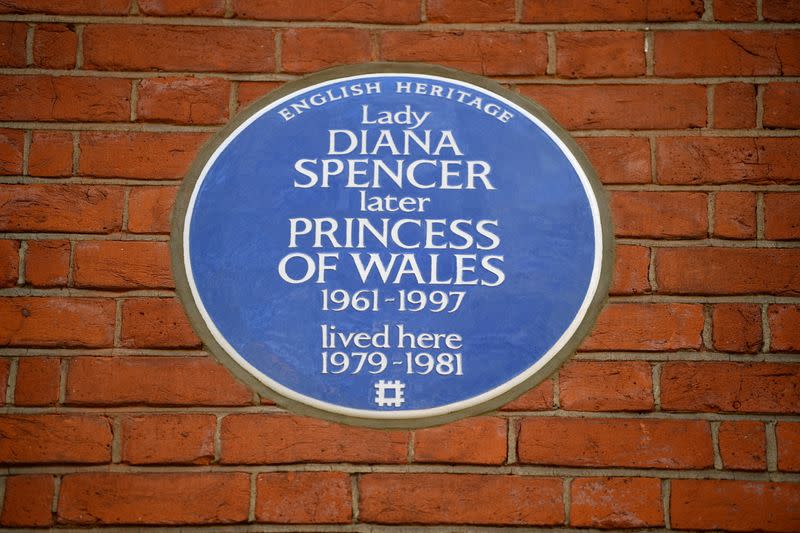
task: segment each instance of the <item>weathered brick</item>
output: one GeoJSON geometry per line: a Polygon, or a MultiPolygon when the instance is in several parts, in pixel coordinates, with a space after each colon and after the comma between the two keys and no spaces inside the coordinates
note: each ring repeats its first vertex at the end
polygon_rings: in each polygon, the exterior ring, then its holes
{"type": "Polygon", "coordinates": [[[128,121],[130,114],[130,99],[131,81],[122,79],[89,77],[0,76],[0,113],[8,120],[101,122],[116,121],[128,121]]]}
{"type": "Polygon", "coordinates": [[[174,298],[131,298],[124,301],[122,307],[122,323],[120,341],[122,346],[134,348],[195,348],[200,346],[201,342],[191,326],[179,301],[174,298]]]}
{"type": "Polygon", "coordinates": [[[744,353],[757,353],[762,346],[761,313],[760,305],[754,304],[717,304],[713,306],[712,319],[712,329],[713,347],[720,351],[744,353]]]}
{"type": "Polygon", "coordinates": [[[720,424],[718,436],[720,453],[724,468],[729,469],[752,470],[766,470],[766,440],[763,422],[753,421],[725,421],[720,424]]]}
{"type": "Polygon", "coordinates": [[[583,137],[576,140],[591,162],[601,181],[606,184],[624,184],[651,183],[651,167],[650,144],[648,139],[631,137],[583,137]]]}
{"type": "Polygon", "coordinates": [[[293,21],[324,21],[410,24],[420,22],[420,0],[368,0],[357,2],[346,0],[307,0],[300,2],[293,0],[232,0],[232,9],[235,17],[268,20],[293,21]]]}
{"type": "Polygon", "coordinates": [[[718,21],[731,22],[749,22],[757,20],[757,0],[716,0],[713,7],[714,19],[718,21]]]}
{"type": "Polygon", "coordinates": [[[756,126],[756,88],[754,84],[736,83],[718,84],[714,90],[714,127],[719,128],[752,128],[756,126]]]}
{"type": "Polygon", "coordinates": [[[114,342],[115,306],[113,300],[93,298],[57,297],[14,297],[12,298],[0,298],[0,345],[36,347],[109,347],[114,342]]]}
{"type": "Polygon", "coordinates": [[[426,5],[426,13],[428,22],[447,23],[465,22],[470,23],[493,22],[513,22],[515,15],[515,2],[511,0],[427,0],[426,5]]]}
{"type": "Polygon", "coordinates": [[[119,230],[121,226],[124,195],[122,188],[113,186],[63,185],[41,185],[37,184],[17,185],[0,185],[0,230],[12,232],[58,232],[111,233],[119,230]]]}
{"type": "Polygon", "coordinates": [[[105,463],[111,461],[111,446],[112,434],[110,421],[106,417],[89,415],[43,414],[41,415],[4,415],[0,416],[0,463],[10,464],[97,463],[105,463]]]}
{"type": "Polygon", "coordinates": [[[70,266],[70,242],[65,240],[43,240],[41,241],[28,241],[25,265],[25,280],[27,284],[38,287],[62,287],[67,286],[70,266]]]}
{"type": "Polygon", "coordinates": [[[4,129],[0,129],[0,174],[5,175],[22,174],[22,165],[24,136],[24,132],[20,130],[4,129]]]}
{"type": "Polygon", "coordinates": [[[763,0],[763,14],[764,20],[771,21],[793,22],[800,21],[800,15],[797,8],[797,0],[763,0]]]}
{"type": "Polygon", "coordinates": [[[28,174],[32,176],[55,177],[65,177],[72,175],[73,159],[73,138],[71,133],[56,131],[36,131],[32,133],[28,164],[28,174]]]}
{"type": "Polygon", "coordinates": [[[766,239],[785,240],[795,240],[800,239],[800,193],[785,193],[777,192],[775,193],[765,193],[764,198],[765,222],[764,235],[766,239]]]}
{"type": "Polygon", "coordinates": [[[582,343],[580,350],[585,351],[618,350],[653,351],[691,349],[700,349],[702,342],[701,335],[704,322],[701,305],[674,303],[658,304],[614,303],[606,305],[596,322],[591,334],[582,343]]]}
{"type": "Polygon", "coordinates": [[[562,367],[559,373],[560,401],[562,409],[580,411],[647,411],[652,409],[654,404],[652,386],[652,370],[649,364],[644,362],[628,362],[572,361],[562,367]]]}
{"type": "Polygon", "coordinates": [[[661,405],[663,410],[670,411],[726,412],[779,413],[800,413],[800,365],[776,363],[688,362],[674,362],[663,365],[661,376],[661,405]]]}
{"type": "Polygon", "coordinates": [[[714,203],[714,222],[712,232],[714,237],[737,239],[752,239],[756,237],[756,197],[754,193],[744,192],[721,191],[715,194],[714,203]]]}
{"type": "Polygon", "coordinates": [[[661,480],[651,478],[577,478],[572,481],[571,488],[570,525],[580,527],[609,528],[638,528],[663,526],[664,522],[661,501],[661,480]]]}
{"type": "Polygon", "coordinates": [[[52,525],[52,516],[51,511],[54,487],[54,478],[50,475],[37,475],[16,475],[7,477],[5,483],[5,495],[2,513],[0,517],[0,525],[13,527],[44,527],[52,525]]]}
{"type": "Polygon", "coordinates": [[[380,35],[380,47],[382,59],[392,61],[417,61],[437,63],[485,75],[540,75],[545,73],[547,62],[547,47],[545,34],[539,33],[484,32],[477,31],[455,32],[439,32],[431,31],[421,32],[389,31],[380,35]]]}
{"type": "Polygon", "coordinates": [[[522,22],[621,22],[644,21],[688,21],[699,20],[703,13],[703,0],[604,0],[589,2],[578,0],[562,0],[556,3],[545,0],[523,0],[522,22]]]}
{"type": "Polygon", "coordinates": [[[74,67],[76,62],[77,39],[77,33],[74,26],[59,24],[42,24],[36,26],[33,44],[33,64],[39,67],[57,69],[70,69],[74,67]]]}
{"type": "Polygon", "coordinates": [[[564,523],[561,479],[522,476],[459,474],[390,474],[377,473],[361,475],[359,482],[359,520],[369,523],[394,524],[443,524],[496,525],[555,525],[564,523]]]}
{"type": "Polygon", "coordinates": [[[14,404],[20,406],[47,406],[57,404],[59,399],[60,375],[61,362],[59,358],[45,357],[27,357],[19,359],[16,383],[14,391],[14,404]]]}
{"type": "Polygon", "coordinates": [[[174,288],[170,269],[169,246],[167,242],[137,241],[80,241],[75,244],[74,261],[74,283],[76,287],[115,289],[155,288],[174,288]]]}
{"type": "Polygon", "coordinates": [[[797,511],[800,506],[800,484],[751,481],[721,480],[701,480],[671,480],[670,511],[672,528],[681,529],[719,529],[739,531],[800,531],[800,515],[797,511]]]}
{"type": "Polygon", "coordinates": [[[0,287],[12,287],[16,285],[19,277],[19,253],[20,245],[19,241],[11,240],[0,240],[0,287]]]}
{"type": "Polygon", "coordinates": [[[256,480],[256,495],[255,517],[258,522],[289,524],[351,523],[352,519],[352,502],[350,476],[341,472],[276,472],[259,474],[256,480]]]}
{"type": "Polygon", "coordinates": [[[800,423],[794,422],[786,422],[782,421],[777,423],[776,428],[777,460],[777,465],[779,470],[784,471],[800,472],[800,423]]]}
{"type": "Polygon", "coordinates": [[[66,390],[66,403],[72,405],[244,405],[250,404],[252,397],[250,391],[243,385],[234,379],[228,371],[208,357],[76,357],[69,362],[66,390]]]}
{"type": "Polygon", "coordinates": [[[768,317],[771,334],[771,342],[770,347],[771,351],[796,352],[800,352],[800,306],[796,305],[789,305],[775,304],[768,307],[768,317]]]}
{"type": "Polygon", "coordinates": [[[230,86],[228,81],[216,78],[173,77],[169,78],[150,78],[139,81],[137,85],[138,95],[136,115],[138,121],[148,121],[183,124],[220,124],[227,121],[230,86]]]}
{"type": "Polygon", "coordinates": [[[622,77],[637,77],[645,74],[644,34],[640,32],[595,31],[593,32],[561,32],[556,35],[556,74],[561,77],[574,78],[622,77]],[[598,57],[604,59],[599,62],[598,57]]]}
{"type": "Polygon", "coordinates": [[[460,421],[432,428],[416,430],[414,440],[414,458],[416,462],[484,464],[502,465],[507,459],[507,422],[504,418],[490,417],[480,417],[460,421]]]}
{"type": "Polygon", "coordinates": [[[153,16],[192,16],[219,17],[225,15],[225,0],[138,0],[138,6],[141,13],[153,16]]]}
{"type": "Polygon", "coordinates": [[[501,408],[505,411],[536,411],[549,410],[554,408],[554,386],[552,380],[548,379],[543,381],[528,391],[522,394],[501,408]]]}
{"type": "Polygon", "coordinates": [[[263,28],[137,25],[106,25],[98,24],[86,26],[83,37],[84,68],[99,70],[171,71],[198,72],[273,72],[275,67],[275,43],[273,30],[263,28]]]}
{"type": "Polygon", "coordinates": [[[660,76],[688,77],[725,76],[773,76],[777,75],[790,76],[800,74],[800,35],[796,32],[782,31],[656,31],[655,35],[654,48],[655,75],[660,76]]]}
{"type": "Polygon", "coordinates": [[[65,475],[62,481],[58,504],[58,522],[64,524],[92,525],[97,524],[154,524],[169,525],[233,523],[245,521],[248,515],[250,482],[249,474],[241,472],[199,472],[195,473],[79,473],[65,475]]]}
{"type": "Polygon", "coordinates": [[[368,62],[371,55],[371,45],[369,32],[365,30],[332,28],[290,28],[283,32],[282,39],[281,66],[284,71],[292,73],[306,73],[342,64],[347,64],[368,62]]]}
{"type": "Polygon", "coordinates": [[[796,295],[800,294],[800,249],[732,248],[661,248],[655,251],[656,278],[660,292],[667,294],[759,294],[796,295]]]}
{"type": "Polygon", "coordinates": [[[649,269],[650,251],[647,247],[624,245],[618,245],[615,250],[615,269],[612,278],[611,294],[641,294],[651,291],[648,275],[649,269]]]}
{"type": "Polygon", "coordinates": [[[180,179],[186,174],[200,147],[208,138],[208,134],[188,133],[122,132],[83,132],[80,139],[79,174],[85,176],[110,177],[142,179],[180,179]]]}
{"type": "Polygon", "coordinates": [[[122,447],[121,458],[122,462],[132,464],[166,464],[170,463],[191,464],[207,464],[214,460],[214,438],[216,419],[215,415],[197,414],[161,414],[157,415],[132,415],[123,417],[121,422],[122,434],[122,447]]]}
{"type": "Polygon", "coordinates": [[[635,191],[616,191],[611,196],[611,207],[616,235],[622,237],[664,238],[668,239],[683,238],[701,238],[706,236],[708,227],[707,208],[707,196],[703,193],[635,191]]]}
{"type": "MultiPolygon", "coordinates": [[[[0,390],[6,391],[8,386],[8,380],[10,372],[11,360],[3,357],[0,361],[0,390]]],[[[0,394],[0,406],[5,405],[5,395],[0,394]]]]}
{"type": "MultiPolygon", "coordinates": [[[[22,22],[2,22],[0,25],[0,66],[7,67],[24,67],[26,64],[26,45],[28,25],[22,22]]],[[[0,6],[1,13],[4,6],[0,6]]]]}
{"type": "Polygon", "coordinates": [[[800,182],[800,138],[769,138],[695,137],[677,138],[666,137],[657,139],[657,175],[659,183],[668,184],[724,184],[748,183],[759,184],[800,182]]]}
{"type": "Polygon", "coordinates": [[[170,230],[170,220],[172,208],[174,204],[177,191],[177,187],[156,186],[158,187],[137,187],[130,190],[128,201],[128,231],[132,233],[145,233],[168,234],[170,230]]]}
{"type": "Polygon", "coordinates": [[[281,84],[277,82],[241,82],[238,87],[237,100],[238,109],[240,110],[254,102],[256,100],[266,95],[281,86],[281,84]]]}
{"type": "Polygon", "coordinates": [[[81,0],[60,0],[56,3],[49,0],[4,0],[0,6],[0,13],[41,13],[61,15],[124,15],[129,12],[131,0],[103,0],[102,2],[81,0]]]}
{"type": "Polygon", "coordinates": [[[709,468],[713,463],[710,428],[706,421],[639,419],[528,418],[521,421],[517,450],[518,458],[521,463],[586,467],[617,467],[683,469],[709,468]]]}
{"type": "Polygon", "coordinates": [[[222,421],[221,433],[222,445],[220,462],[227,464],[293,463],[308,462],[405,463],[407,458],[408,433],[401,431],[385,431],[351,427],[305,417],[255,414],[233,414],[225,417],[222,421]]]}
{"type": "Polygon", "coordinates": [[[536,101],[546,108],[562,126],[572,130],[615,129],[674,129],[700,127],[706,125],[706,89],[699,85],[656,85],[652,84],[642,85],[519,85],[522,94],[536,101]]]}
{"type": "Polygon", "coordinates": [[[763,104],[764,108],[763,119],[763,123],[765,127],[783,128],[800,128],[800,84],[796,83],[780,82],[774,82],[766,85],[763,95],[763,104]]]}

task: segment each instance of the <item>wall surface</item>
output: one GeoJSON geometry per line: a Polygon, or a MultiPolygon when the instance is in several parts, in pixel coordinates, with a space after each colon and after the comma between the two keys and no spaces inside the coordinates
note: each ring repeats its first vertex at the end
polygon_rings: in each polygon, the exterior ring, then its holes
{"type": "Polygon", "coordinates": [[[0,523],[3,527],[205,527],[217,531],[370,531],[390,526],[396,530],[473,531],[485,527],[619,528],[799,531],[800,523],[800,1],[782,0],[0,0],[0,523]],[[617,238],[617,261],[611,299],[578,354],[550,379],[497,412],[432,429],[393,432],[355,428],[289,415],[238,382],[203,349],[176,300],[169,262],[169,214],[177,187],[202,144],[240,109],[288,80],[329,66],[378,60],[431,62],[489,76],[544,105],[579,140],[609,192],[617,238]]]}

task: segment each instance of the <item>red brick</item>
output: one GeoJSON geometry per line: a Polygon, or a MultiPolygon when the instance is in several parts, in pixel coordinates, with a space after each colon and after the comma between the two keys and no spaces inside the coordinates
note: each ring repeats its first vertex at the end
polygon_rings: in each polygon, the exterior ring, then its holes
{"type": "Polygon", "coordinates": [[[130,0],[104,0],[100,2],[83,0],[60,0],[56,2],[49,0],[4,0],[0,6],[0,13],[41,13],[61,15],[124,15],[128,13],[130,8],[130,0]]]}
{"type": "Polygon", "coordinates": [[[347,474],[340,472],[277,472],[259,474],[256,481],[256,495],[255,518],[259,522],[294,524],[350,523],[352,519],[352,502],[350,478],[347,474]]]}
{"type": "Polygon", "coordinates": [[[765,237],[768,239],[783,240],[793,240],[800,239],[800,194],[796,193],[767,193],[764,195],[765,219],[765,237]]]}
{"type": "Polygon", "coordinates": [[[769,21],[774,21],[793,22],[800,21],[800,12],[798,8],[797,0],[764,0],[763,7],[763,19],[769,21]]]}
{"type": "Polygon", "coordinates": [[[19,360],[14,395],[14,404],[20,406],[47,406],[57,404],[59,399],[60,373],[61,362],[59,358],[41,357],[26,357],[19,360]]]}
{"type": "Polygon", "coordinates": [[[556,72],[558,76],[570,78],[625,77],[643,76],[645,72],[644,34],[639,32],[595,31],[593,32],[580,32],[558,33],[556,37],[557,61],[556,72]],[[598,61],[598,57],[602,57],[603,61],[598,61]]]}
{"type": "Polygon", "coordinates": [[[714,219],[713,236],[721,238],[742,239],[752,239],[756,237],[756,201],[755,194],[746,192],[734,192],[725,191],[716,193],[714,203],[714,219]]]}
{"type": "Polygon", "coordinates": [[[615,250],[615,266],[610,294],[640,294],[649,292],[651,288],[649,282],[648,276],[650,253],[649,248],[638,246],[618,245],[615,250]]]}
{"type": "MultiPolygon", "coordinates": [[[[11,359],[2,358],[0,361],[0,391],[6,391],[8,386],[8,380],[10,371],[11,359]]],[[[0,406],[5,405],[5,394],[0,394],[0,406]]]]}
{"type": "Polygon", "coordinates": [[[196,414],[131,415],[122,418],[122,462],[132,464],[165,464],[169,463],[192,464],[208,464],[214,460],[214,438],[216,419],[215,415],[196,414]]]}
{"type": "Polygon", "coordinates": [[[250,482],[249,474],[241,472],[202,472],[198,473],[81,473],[64,475],[58,505],[58,522],[64,524],[92,525],[97,524],[154,524],[169,525],[231,523],[246,521],[248,515],[250,482]]]}
{"type": "Polygon", "coordinates": [[[649,85],[521,85],[520,90],[522,94],[534,100],[546,108],[561,125],[572,130],[613,129],[673,129],[701,127],[706,125],[706,89],[699,85],[649,85]]]}
{"type": "Polygon", "coordinates": [[[113,300],[93,298],[51,297],[16,297],[12,298],[0,298],[0,345],[12,346],[45,347],[110,347],[113,343],[115,316],[115,305],[113,300]]]}
{"type": "Polygon", "coordinates": [[[800,35],[796,32],[740,31],[661,31],[655,33],[654,52],[655,74],[659,76],[687,77],[780,75],[785,76],[797,75],[800,70],[800,35]]]}
{"type": "Polygon", "coordinates": [[[761,307],[756,304],[715,304],[713,308],[713,324],[712,328],[713,334],[713,347],[717,350],[728,352],[747,353],[757,353],[762,345],[761,316],[761,307]]]}
{"type": "Polygon", "coordinates": [[[122,188],[110,186],[64,185],[48,185],[29,184],[25,185],[0,185],[0,230],[12,232],[58,232],[111,233],[119,230],[121,226],[124,197],[122,188]]]}
{"type": "Polygon", "coordinates": [[[238,109],[240,110],[247,106],[281,86],[281,83],[277,82],[241,82],[238,87],[237,100],[238,109]]]}
{"type": "Polygon", "coordinates": [[[58,131],[35,131],[32,135],[29,157],[28,174],[32,176],[57,177],[71,176],[73,163],[73,138],[71,133],[58,131]]]}
{"type": "Polygon", "coordinates": [[[0,525],[14,527],[44,527],[52,525],[51,509],[53,500],[54,484],[53,475],[15,475],[6,478],[5,487],[5,496],[2,515],[0,515],[0,525]]]}
{"type": "Polygon", "coordinates": [[[22,130],[0,129],[0,174],[5,175],[22,174],[22,163],[23,153],[24,133],[22,130]]]}
{"type": "Polygon", "coordinates": [[[216,78],[172,77],[174,78],[150,78],[139,81],[138,85],[137,120],[184,124],[221,124],[227,120],[230,85],[228,81],[216,78]]]}
{"type": "Polygon", "coordinates": [[[704,193],[658,192],[643,191],[639,192],[617,191],[612,194],[611,199],[612,218],[615,224],[615,235],[623,237],[668,238],[701,238],[707,235],[708,222],[707,217],[707,197],[704,193]]]}
{"type": "Polygon", "coordinates": [[[369,61],[371,54],[371,45],[369,32],[365,30],[333,28],[306,28],[302,29],[287,29],[282,35],[282,50],[281,54],[282,70],[292,73],[307,73],[341,64],[361,63],[369,61]]]}
{"type": "Polygon", "coordinates": [[[718,21],[731,22],[749,22],[757,20],[757,0],[716,0],[713,7],[714,19],[718,21]]]}
{"type": "Polygon", "coordinates": [[[382,59],[392,61],[415,61],[437,63],[484,75],[544,75],[547,64],[547,46],[545,34],[540,33],[482,32],[476,31],[454,32],[390,32],[381,33],[380,44],[382,59]]]}
{"type": "Polygon", "coordinates": [[[629,362],[571,361],[562,367],[559,373],[560,397],[561,407],[566,410],[581,411],[647,411],[653,409],[652,372],[650,364],[643,362],[629,362]]]}
{"type": "Polygon", "coordinates": [[[122,79],[87,77],[10,76],[0,76],[0,111],[6,120],[103,122],[114,121],[127,121],[130,116],[130,99],[131,81],[122,79]]]}
{"type": "Polygon", "coordinates": [[[555,525],[564,523],[561,479],[507,475],[447,474],[408,474],[376,473],[362,475],[359,481],[359,520],[368,523],[397,524],[539,525],[555,525]]]}
{"type": "Polygon", "coordinates": [[[27,284],[38,287],[63,287],[67,285],[70,265],[70,242],[65,240],[47,240],[45,241],[28,241],[25,264],[25,280],[27,284]]]}
{"type": "Polygon", "coordinates": [[[661,376],[661,405],[663,410],[675,411],[776,413],[797,413],[800,409],[800,365],[775,363],[676,362],[664,364],[661,376]]]}
{"type": "Polygon", "coordinates": [[[555,405],[553,397],[554,395],[554,388],[553,381],[549,379],[540,383],[530,390],[522,394],[501,408],[505,411],[540,411],[553,409],[555,405]]]}
{"type": "Polygon", "coordinates": [[[115,289],[174,288],[170,269],[169,246],[167,242],[137,241],[80,241],[75,244],[74,261],[74,286],[81,287],[115,289]]]}
{"type": "Polygon", "coordinates": [[[12,464],[61,463],[108,463],[111,459],[111,445],[112,437],[111,424],[106,417],[98,416],[57,414],[46,414],[42,415],[0,415],[0,433],[4,438],[0,440],[0,463],[12,464]]]}
{"type": "Polygon", "coordinates": [[[590,160],[601,181],[606,184],[620,184],[651,183],[651,168],[650,145],[649,140],[644,138],[622,137],[584,137],[576,139],[578,143],[590,160]]]}
{"type": "Polygon", "coordinates": [[[426,4],[426,13],[428,22],[441,23],[450,23],[513,22],[515,15],[515,0],[428,0],[426,4]]]}
{"type": "MultiPolygon", "coordinates": [[[[14,23],[4,22],[0,24],[0,66],[7,67],[26,67],[26,45],[28,26],[26,23],[14,23]]],[[[0,12],[2,12],[4,6],[0,6],[0,12]]]]}
{"type": "Polygon", "coordinates": [[[704,12],[702,0],[604,0],[589,2],[582,0],[561,0],[556,3],[546,0],[523,0],[522,22],[622,22],[645,21],[698,21],[704,12]]]}
{"type": "Polygon", "coordinates": [[[727,83],[715,86],[714,93],[714,127],[719,128],[752,128],[756,126],[756,89],[754,85],[742,83],[727,83]]]}
{"type": "Polygon", "coordinates": [[[571,483],[570,526],[602,528],[638,528],[663,526],[664,522],[661,501],[661,480],[652,478],[576,478],[571,483]]]}
{"type": "Polygon", "coordinates": [[[223,418],[221,431],[222,447],[220,462],[227,464],[267,464],[313,462],[389,463],[404,463],[407,459],[408,432],[376,430],[346,426],[315,419],[295,416],[250,414],[234,414],[223,418]]]}
{"type": "Polygon", "coordinates": [[[223,16],[225,13],[225,0],[138,0],[139,11],[144,14],[154,16],[205,16],[210,17],[223,16]]]}
{"type": "Polygon", "coordinates": [[[800,128],[800,84],[796,83],[787,83],[776,82],[767,84],[764,90],[763,99],[764,112],[763,117],[763,123],[765,127],[786,128],[800,128]]]}
{"type": "Polygon", "coordinates": [[[246,387],[234,379],[226,369],[208,357],[185,358],[179,357],[77,357],[70,361],[66,392],[66,404],[76,405],[246,405],[251,403],[252,395],[246,387]]]}
{"type": "Polygon", "coordinates": [[[202,345],[189,322],[179,301],[173,298],[133,298],[124,300],[122,307],[122,325],[120,342],[122,346],[134,348],[194,348],[202,345]]]}
{"type": "Polygon", "coordinates": [[[169,187],[159,186],[157,187],[137,187],[130,190],[128,202],[128,232],[133,233],[145,233],[168,234],[170,230],[170,220],[172,208],[174,204],[177,191],[177,187],[169,187]]]}
{"type": "Polygon", "coordinates": [[[794,422],[787,422],[781,421],[776,426],[777,458],[777,465],[779,470],[786,471],[800,472],[800,423],[794,422]]]}
{"type": "Polygon", "coordinates": [[[648,304],[628,303],[613,303],[607,305],[600,314],[592,332],[579,349],[583,351],[626,350],[641,351],[659,351],[666,350],[699,349],[702,343],[701,335],[704,322],[701,305],[678,303],[648,304]]]}
{"type": "Polygon", "coordinates": [[[794,305],[769,305],[768,312],[769,325],[771,332],[771,351],[796,352],[800,352],[800,306],[794,305]]]}
{"type": "Polygon", "coordinates": [[[188,133],[122,132],[82,132],[80,140],[79,174],[86,176],[129,178],[138,179],[180,179],[186,174],[200,147],[208,138],[208,134],[188,133]]]}
{"type": "Polygon", "coordinates": [[[504,464],[507,457],[507,423],[505,419],[494,417],[478,417],[431,428],[416,430],[414,440],[414,458],[416,462],[483,464],[494,465],[504,464]]]}
{"type": "Polygon", "coordinates": [[[800,294],[800,249],[708,248],[661,248],[656,251],[656,278],[660,292],[667,294],[759,294],[796,295],[800,294]]]}
{"type": "Polygon", "coordinates": [[[679,529],[721,529],[739,531],[795,531],[800,530],[800,484],[726,480],[672,480],[671,485],[670,510],[672,527],[679,529]]]}
{"type": "Polygon", "coordinates": [[[12,240],[0,240],[0,287],[12,287],[16,285],[19,277],[19,254],[20,242],[12,240]]]}
{"type": "Polygon", "coordinates": [[[69,69],[74,68],[76,62],[77,36],[74,26],[59,24],[43,24],[36,26],[33,44],[33,64],[39,67],[57,69],[69,69]]]}
{"type": "Polygon", "coordinates": [[[420,22],[420,0],[368,0],[357,2],[346,0],[307,0],[300,2],[293,0],[232,0],[232,9],[235,17],[265,20],[294,21],[322,21],[408,24],[420,22]]]}
{"type": "Polygon", "coordinates": [[[754,421],[725,421],[720,424],[718,436],[720,453],[724,468],[729,469],[752,470],[766,470],[766,439],[763,423],[754,421]]]}
{"type": "Polygon", "coordinates": [[[657,170],[658,182],[666,184],[708,184],[745,183],[762,184],[800,182],[800,138],[775,138],[690,137],[686,138],[658,138],[657,143],[657,170]]]}
{"type": "Polygon", "coordinates": [[[105,70],[220,72],[273,72],[275,67],[275,42],[273,30],[265,28],[134,25],[98,25],[87,25],[83,35],[84,69],[105,70]]]}
{"type": "Polygon", "coordinates": [[[521,422],[517,451],[520,463],[575,466],[687,469],[707,468],[713,465],[710,428],[706,421],[639,419],[528,418],[521,422]]]}

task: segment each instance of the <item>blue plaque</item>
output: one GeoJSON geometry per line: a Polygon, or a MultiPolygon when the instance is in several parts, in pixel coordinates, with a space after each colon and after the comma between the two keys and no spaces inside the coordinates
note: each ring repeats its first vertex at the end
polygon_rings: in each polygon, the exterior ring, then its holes
{"type": "Polygon", "coordinates": [[[253,105],[208,143],[180,190],[173,222],[173,265],[181,301],[208,348],[239,377],[290,410],[349,423],[382,427],[420,427],[494,409],[546,378],[575,348],[591,326],[608,293],[613,245],[605,198],[587,161],[573,141],[538,105],[486,79],[439,67],[409,64],[374,64],[328,70],[290,83],[253,105]]]}

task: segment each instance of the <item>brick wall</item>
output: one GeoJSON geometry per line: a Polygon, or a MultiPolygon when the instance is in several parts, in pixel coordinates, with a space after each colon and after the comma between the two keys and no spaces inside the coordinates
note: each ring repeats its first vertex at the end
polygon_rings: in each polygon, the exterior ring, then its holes
{"type": "Polygon", "coordinates": [[[271,528],[268,524],[310,524],[302,530],[369,531],[378,524],[409,525],[436,531],[474,530],[476,525],[800,531],[800,31],[800,3],[796,0],[70,0],[1,0],[0,10],[0,225],[0,525],[10,527],[229,526],[229,532],[271,528]],[[497,412],[437,428],[412,431],[366,430],[290,415],[249,391],[203,350],[175,297],[168,250],[170,209],[177,187],[201,145],[243,106],[300,74],[339,64],[375,60],[434,62],[490,76],[542,104],[579,140],[609,191],[617,238],[617,264],[610,302],[577,355],[549,380],[497,412]]]}

